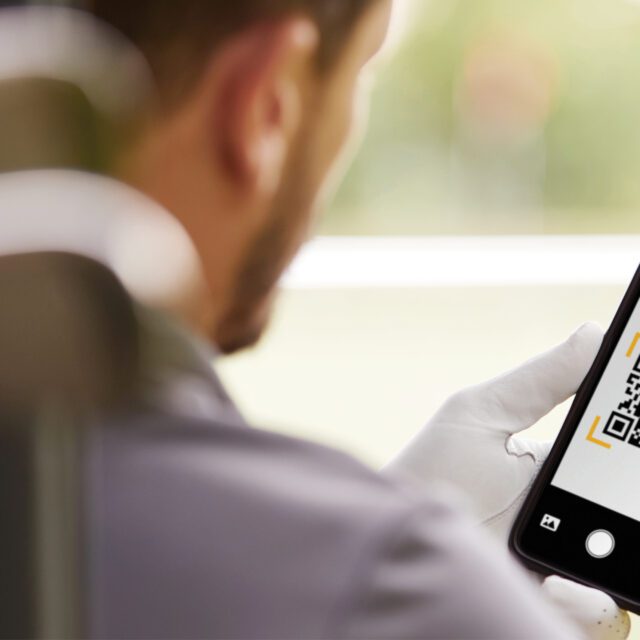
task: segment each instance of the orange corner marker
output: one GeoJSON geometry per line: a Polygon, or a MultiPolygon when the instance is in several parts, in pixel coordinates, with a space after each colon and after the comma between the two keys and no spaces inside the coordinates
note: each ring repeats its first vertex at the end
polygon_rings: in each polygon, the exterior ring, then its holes
{"type": "Polygon", "coordinates": [[[605,442],[594,437],[594,435],[597,428],[600,422],[601,418],[600,416],[597,416],[594,421],[592,425],[586,438],[586,440],[593,443],[603,447],[607,449],[611,449],[611,444],[605,442]]]}
{"type": "Polygon", "coordinates": [[[626,355],[627,358],[631,358],[637,345],[640,340],[640,332],[637,332],[635,336],[628,351],[626,355]]]}

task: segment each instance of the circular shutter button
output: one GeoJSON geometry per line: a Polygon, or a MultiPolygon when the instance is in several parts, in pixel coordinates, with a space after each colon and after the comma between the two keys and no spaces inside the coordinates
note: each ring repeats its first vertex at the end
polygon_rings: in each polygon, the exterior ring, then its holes
{"type": "Polygon", "coordinates": [[[587,552],[593,557],[597,559],[601,559],[610,555],[613,551],[615,547],[615,539],[611,533],[602,529],[594,531],[587,537],[586,544],[587,552]]]}

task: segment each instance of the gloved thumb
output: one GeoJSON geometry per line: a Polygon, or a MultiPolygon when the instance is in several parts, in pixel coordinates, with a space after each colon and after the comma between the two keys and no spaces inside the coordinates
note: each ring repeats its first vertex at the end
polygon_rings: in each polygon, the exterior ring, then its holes
{"type": "Polygon", "coordinates": [[[592,365],[603,339],[603,331],[596,323],[587,323],[578,329],[568,340],[545,353],[527,362],[518,368],[490,381],[472,388],[470,391],[478,412],[484,404],[494,426],[508,433],[515,433],[531,427],[558,405],[574,395],[592,365]],[[500,411],[495,410],[496,406],[500,407],[500,411]]]}
{"type": "Polygon", "coordinates": [[[552,576],[544,581],[542,588],[548,597],[572,620],[593,640],[624,640],[629,636],[631,625],[629,614],[618,607],[611,597],[602,592],[556,576],[552,576]]]}

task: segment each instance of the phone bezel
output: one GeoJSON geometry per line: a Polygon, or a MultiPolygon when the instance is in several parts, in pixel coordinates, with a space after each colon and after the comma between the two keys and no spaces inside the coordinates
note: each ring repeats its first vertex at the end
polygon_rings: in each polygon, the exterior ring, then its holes
{"type": "Polygon", "coordinates": [[[530,557],[520,544],[525,524],[535,508],[543,492],[550,483],[587,409],[591,399],[598,385],[634,310],[640,298],[640,266],[625,294],[591,368],[577,392],[574,400],[554,445],[532,486],[516,519],[509,538],[509,546],[511,550],[525,566],[544,575],[558,575],[591,587],[606,591],[621,607],[640,614],[640,601],[633,601],[582,576],[530,557]]]}

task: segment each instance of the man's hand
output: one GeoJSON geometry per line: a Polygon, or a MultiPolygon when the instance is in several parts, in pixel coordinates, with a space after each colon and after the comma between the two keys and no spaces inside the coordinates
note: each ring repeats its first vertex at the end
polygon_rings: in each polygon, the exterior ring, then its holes
{"type": "MultiPolygon", "coordinates": [[[[467,498],[479,521],[499,538],[506,541],[513,522],[528,490],[550,450],[550,444],[525,439],[514,435],[529,428],[558,405],[574,395],[592,364],[603,339],[603,331],[596,324],[586,324],[561,345],[502,376],[480,385],[459,392],[450,398],[427,425],[386,469],[387,473],[406,477],[422,484],[445,483],[456,488],[467,498]]],[[[628,614],[619,610],[611,598],[603,593],[553,577],[546,582],[544,591],[594,638],[625,638],[630,626],[628,614]]]]}
{"type": "Polygon", "coordinates": [[[550,444],[530,440],[514,435],[532,426],[558,405],[573,395],[586,375],[602,342],[603,332],[596,324],[586,324],[562,344],[516,369],[488,382],[460,391],[450,398],[426,426],[387,468],[387,472],[412,478],[422,483],[446,483],[461,491],[470,501],[478,520],[505,541],[514,519],[530,485],[549,452],[550,444]]]}

